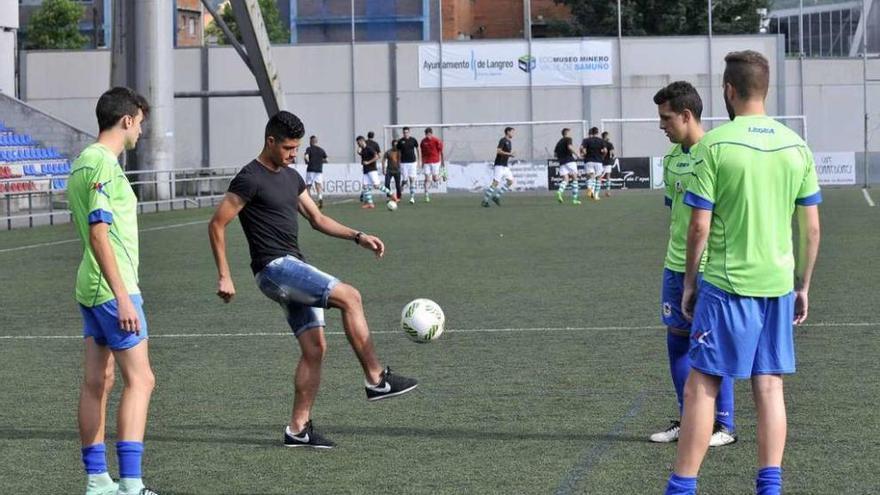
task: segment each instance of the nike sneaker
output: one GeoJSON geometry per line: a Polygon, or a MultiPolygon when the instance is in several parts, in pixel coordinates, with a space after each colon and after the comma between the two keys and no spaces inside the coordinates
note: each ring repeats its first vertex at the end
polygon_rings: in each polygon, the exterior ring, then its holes
{"type": "Polygon", "coordinates": [[[306,447],[322,449],[330,449],[334,447],[335,443],[315,431],[311,420],[306,423],[304,430],[295,434],[291,432],[289,426],[284,428],[283,443],[285,447],[306,447]]]}
{"type": "Polygon", "coordinates": [[[416,388],[418,384],[417,380],[393,374],[390,368],[386,367],[381,376],[380,382],[376,385],[371,385],[365,381],[365,388],[368,401],[374,401],[402,395],[416,388]]]}
{"type": "Polygon", "coordinates": [[[737,436],[725,426],[718,422],[716,422],[713,428],[713,432],[710,438],[710,447],[717,447],[729,445],[737,442],[737,436]]]}
{"type": "Polygon", "coordinates": [[[680,421],[671,421],[670,426],[666,430],[652,434],[649,438],[651,442],[660,443],[670,443],[678,440],[680,432],[680,421]]]}

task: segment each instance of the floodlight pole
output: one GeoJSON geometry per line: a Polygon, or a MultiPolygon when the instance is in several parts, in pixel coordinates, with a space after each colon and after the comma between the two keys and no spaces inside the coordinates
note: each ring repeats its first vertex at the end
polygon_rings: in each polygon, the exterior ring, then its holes
{"type": "MultiPolygon", "coordinates": [[[[619,86],[618,95],[619,114],[620,118],[624,118],[624,98],[623,94],[624,90],[623,76],[622,43],[622,13],[621,0],[617,0],[618,41],[617,48],[617,62],[618,82],[619,86]]],[[[622,126],[621,131],[618,137],[618,152],[622,152],[623,148],[624,134],[622,126]]]]}
{"type": "Polygon", "coordinates": [[[708,90],[709,96],[709,115],[714,117],[714,87],[713,68],[714,70],[713,61],[713,5],[712,0],[708,0],[708,72],[709,86],[708,90]]]}
{"type": "MultiPolygon", "coordinates": [[[[352,132],[351,139],[353,140],[357,134],[356,95],[356,81],[355,46],[356,32],[355,21],[355,1],[351,0],[350,5],[350,67],[351,77],[350,81],[351,101],[351,116],[352,132]]],[[[353,158],[355,162],[358,162],[357,152],[353,151],[353,158]]]]}
{"type": "Polygon", "coordinates": [[[868,101],[867,78],[868,80],[867,69],[868,47],[867,43],[868,39],[867,35],[868,21],[868,17],[867,0],[862,0],[862,37],[863,51],[862,55],[863,67],[863,89],[864,127],[864,187],[868,189],[869,185],[870,158],[869,151],[869,124],[868,101]]]}
{"type": "MultiPolygon", "coordinates": [[[[528,80],[529,84],[528,93],[528,120],[534,120],[534,103],[533,80],[532,55],[533,48],[532,39],[531,0],[523,0],[525,27],[525,35],[528,46],[528,80]]],[[[534,162],[534,126],[529,126],[529,158],[530,162],[534,162]]]]}

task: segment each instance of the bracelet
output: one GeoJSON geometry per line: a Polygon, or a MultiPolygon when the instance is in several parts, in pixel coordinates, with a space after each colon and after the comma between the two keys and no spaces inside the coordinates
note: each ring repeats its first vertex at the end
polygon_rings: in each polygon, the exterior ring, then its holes
{"type": "Polygon", "coordinates": [[[360,245],[360,241],[361,237],[365,234],[363,233],[365,232],[359,231],[355,234],[353,241],[354,239],[355,244],[360,245]]]}

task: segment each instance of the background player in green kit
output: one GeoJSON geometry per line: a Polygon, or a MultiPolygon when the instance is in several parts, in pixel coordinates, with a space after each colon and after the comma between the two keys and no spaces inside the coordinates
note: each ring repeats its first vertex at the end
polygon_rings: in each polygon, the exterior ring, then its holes
{"type": "Polygon", "coordinates": [[[141,133],[141,125],[150,108],[142,96],[127,88],[117,87],[107,91],[99,98],[96,108],[99,131],[98,141],[83,150],[73,164],[67,191],[72,218],[83,247],[83,256],[77,272],[75,296],[84,319],[84,377],[80,395],[78,419],[84,467],[88,475],[86,495],[145,495],[155,493],[144,487],[141,477],[141,462],[148,407],[155,380],[148,357],[147,326],[138,285],[138,250],[137,199],[117,158],[120,153],[134,148],[141,133]],[[120,476],[118,488],[108,474],[104,442],[106,405],[113,383],[115,362],[119,365],[125,383],[118,410],[116,447],[120,476]]]}
{"type": "Polygon", "coordinates": [[[728,53],[723,77],[725,102],[733,121],[707,133],[694,148],[696,177],[687,190],[684,201],[693,208],[688,234],[685,284],[681,308],[686,317],[693,316],[690,353],[692,369],[686,385],[684,413],[674,472],[669,478],[666,494],[696,494],[697,476],[711,433],[714,403],[722,376],[751,379],[757,415],[758,465],[756,492],[761,495],[782,494],[781,466],[787,429],[782,375],[795,373],[793,326],[807,319],[809,289],[819,243],[818,204],[822,201],[811,151],[796,133],[766,115],[764,104],[769,86],[769,65],[765,57],[754,51],[728,53]],[[797,257],[792,246],[792,215],[797,217],[799,237],[797,257]],[[704,248],[709,252],[702,280],[697,287],[697,273],[704,248]]]}
{"type": "MultiPolygon", "coordinates": [[[[692,208],[683,202],[685,192],[694,176],[694,156],[690,151],[704,134],[701,123],[702,101],[696,89],[687,81],[674,82],[658,91],[653,99],[658,108],[661,129],[674,144],[662,161],[666,192],[664,200],[670,211],[669,240],[664,265],[661,301],[661,320],[667,327],[667,347],[671,377],[677,397],[680,418],[683,401],[683,391],[690,369],[689,349],[691,324],[681,313],[681,302],[685,268],[687,230],[692,208]]],[[[716,404],[716,419],[710,442],[710,446],[724,446],[735,442],[733,378],[723,378],[716,404]]],[[[681,422],[675,419],[667,430],[650,435],[650,441],[664,443],[678,441],[681,422]]]]}

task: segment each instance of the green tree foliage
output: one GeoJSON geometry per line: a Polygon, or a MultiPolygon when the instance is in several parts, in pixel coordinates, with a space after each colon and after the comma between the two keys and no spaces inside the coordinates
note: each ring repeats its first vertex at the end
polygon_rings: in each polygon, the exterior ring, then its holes
{"type": "MultiPolygon", "coordinates": [[[[270,42],[280,44],[289,42],[289,31],[287,26],[282,21],[281,15],[277,5],[276,0],[259,0],[259,4],[270,42]]],[[[238,41],[242,41],[241,35],[231,5],[226,2],[220,14],[223,20],[235,35],[238,41]]],[[[225,45],[230,43],[217,23],[216,20],[213,20],[206,30],[207,36],[216,36],[219,44],[225,45]]]]}
{"type": "MultiPolygon", "coordinates": [[[[699,35],[708,33],[708,0],[622,0],[622,33],[628,36],[699,35]]],[[[573,14],[571,22],[558,22],[549,26],[554,36],[616,36],[618,28],[617,19],[617,0],[554,0],[558,4],[568,5],[573,14]]],[[[713,34],[746,34],[758,32],[760,19],[756,9],[769,7],[770,0],[713,0],[713,34]]]]}
{"type": "Polygon", "coordinates": [[[45,0],[39,9],[34,12],[30,19],[26,33],[26,47],[33,49],[79,49],[84,47],[87,42],[87,38],[79,32],[78,24],[83,13],[83,7],[72,0],[45,0]]]}

